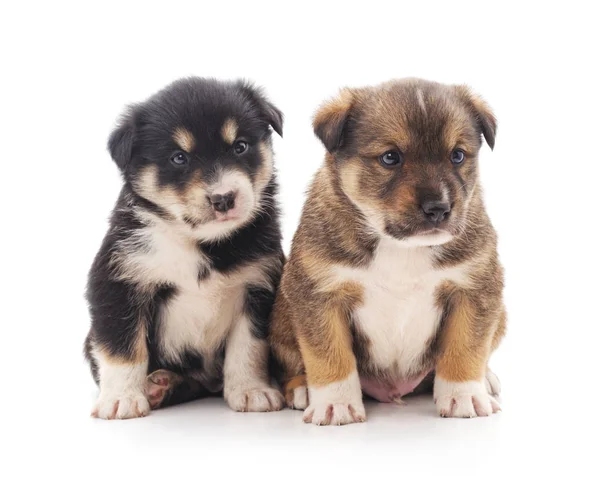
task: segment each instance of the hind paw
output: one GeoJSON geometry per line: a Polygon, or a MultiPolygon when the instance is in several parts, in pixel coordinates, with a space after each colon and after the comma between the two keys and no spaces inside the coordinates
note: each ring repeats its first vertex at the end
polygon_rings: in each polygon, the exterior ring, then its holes
{"type": "Polygon", "coordinates": [[[501,390],[500,382],[497,376],[488,368],[486,374],[485,378],[486,388],[489,394],[494,396],[498,396],[500,394],[501,390]]]}
{"type": "Polygon", "coordinates": [[[182,381],[181,377],[173,372],[163,369],[159,369],[146,377],[145,394],[152,410],[160,407],[160,406],[167,395],[172,389],[182,381]]]}

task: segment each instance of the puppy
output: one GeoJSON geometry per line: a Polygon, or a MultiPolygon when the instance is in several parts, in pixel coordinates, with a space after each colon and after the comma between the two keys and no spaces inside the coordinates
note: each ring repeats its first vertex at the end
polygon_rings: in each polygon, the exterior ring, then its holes
{"type": "Polygon", "coordinates": [[[143,103],[130,107],[109,139],[108,148],[123,176],[124,184],[110,221],[110,227],[89,273],[87,292],[92,325],[84,349],[100,391],[92,415],[104,419],[143,417],[153,408],[223,391],[227,404],[236,411],[276,411],[283,406],[283,396],[271,386],[267,371],[269,318],[283,264],[270,127],[282,135],[282,114],[258,90],[243,82],[227,83],[209,79],[193,78],[178,80],[143,103]]]}
{"type": "Polygon", "coordinates": [[[496,377],[486,369],[488,360],[504,333],[506,317],[502,299],[503,271],[498,261],[495,232],[484,209],[478,173],[478,156],[482,136],[493,149],[497,123],[488,106],[465,86],[449,86],[417,79],[405,79],[370,88],[344,89],[338,97],[322,106],[314,118],[314,131],[328,152],[310,188],[276,300],[271,338],[274,355],[279,364],[288,406],[305,410],[303,421],[316,424],[345,424],[366,420],[361,391],[382,402],[397,402],[435,372],[434,396],[439,414],[446,417],[488,416],[500,409],[493,395],[499,387],[496,377]]]}

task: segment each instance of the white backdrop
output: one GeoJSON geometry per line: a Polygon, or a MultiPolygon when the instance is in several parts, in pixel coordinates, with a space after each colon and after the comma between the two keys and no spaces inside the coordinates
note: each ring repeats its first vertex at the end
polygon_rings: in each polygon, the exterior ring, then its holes
{"type": "Polygon", "coordinates": [[[218,2],[112,3],[16,2],[2,6],[0,36],[1,238],[2,422],[1,485],[49,485],[55,481],[78,485],[177,485],[181,482],[303,485],[419,482],[449,485],[496,485],[512,479],[523,481],[569,480],[574,486],[592,483],[598,425],[597,343],[600,337],[598,232],[600,161],[596,144],[600,130],[597,15],[588,3],[572,1],[560,6],[547,2],[370,2],[218,2]],[[431,398],[410,400],[404,408],[369,403],[367,424],[335,428],[304,425],[298,412],[246,415],[230,412],[220,400],[201,401],[157,412],[139,421],[105,422],[88,418],[96,391],[80,351],[89,323],[83,295],[87,271],[107,227],[107,218],[120,188],[119,174],[105,149],[107,137],[125,104],[142,100],[177,77],[191,75],[255,80],[285,113],[284,138],[275,140],[287,251],[303,204],[304,191],[325,152],[312,133],[310,118],[317,105],[345,85],[373,84],[395,77],[416,76],[451,83],[468,83],[490,103],[500,121],[495,152],[482,148],[481,165],[487,206],[500,236],[500,253],[507,272],[506,300],[509,313],[509,334],[491,362],[503,385],[503,412],[491,418],[455,420],[437,418],[431,398]]]}

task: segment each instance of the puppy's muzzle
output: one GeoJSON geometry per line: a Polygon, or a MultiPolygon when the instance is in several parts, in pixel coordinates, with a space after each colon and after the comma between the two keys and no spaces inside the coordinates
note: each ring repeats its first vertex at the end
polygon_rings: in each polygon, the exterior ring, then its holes
{"type": "Polygon", "coordinates": [[[212,194],[209,198],[210,202],[212,206],[215,211],[221,213],[225,213],[231,209],[234,208],[236,195],[233,191],[231,191],[224,194],[212,194]]]}
{"type": "Polygon", "coordinates": [[[430,222],[434,224],[438,224],[445,220],[449,217],[451,211],[451,207],[449,203],[443,201],[437,200],[429,200],[422,203],[421,207],[426,219],[430,222]]]}

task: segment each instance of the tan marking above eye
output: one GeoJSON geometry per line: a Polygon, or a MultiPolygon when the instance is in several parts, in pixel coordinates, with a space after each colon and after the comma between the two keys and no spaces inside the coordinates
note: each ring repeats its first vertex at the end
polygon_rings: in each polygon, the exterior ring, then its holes
{"type": "Polygon", "coordinates": [[[196,142],[194,136],[186,129],[182,127],[178,127],[175,131],[173,135],[173,139],[181,149],[188,153],[193,151],[196,142]]]}
{"type": "Polygon", "coordinates": [[[221,135],[224,141],[230,145],[233,145],[237,137],[238,128],[238,124],[233,119],[229,118],[225,120],[225,121],[221,129],[221,135]]]}

